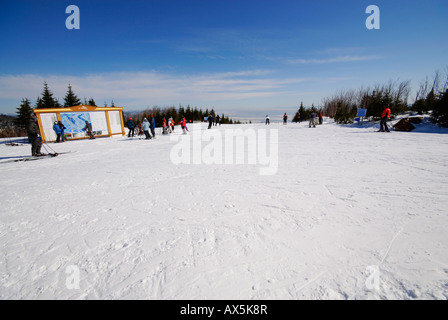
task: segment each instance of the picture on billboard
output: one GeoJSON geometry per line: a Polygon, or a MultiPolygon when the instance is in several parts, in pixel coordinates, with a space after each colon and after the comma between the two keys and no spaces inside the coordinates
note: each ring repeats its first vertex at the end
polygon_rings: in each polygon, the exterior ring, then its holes
{"type": "Polygon", "coordinates": [[[66,113],[61,113],[61,120],[64,126],[66,127],[65,132],[69,138],[73,138],[82,137],[86,136],[85,127],[87,121],[91,124],[90,113],[88,112],[68,112],[66,113]]]}

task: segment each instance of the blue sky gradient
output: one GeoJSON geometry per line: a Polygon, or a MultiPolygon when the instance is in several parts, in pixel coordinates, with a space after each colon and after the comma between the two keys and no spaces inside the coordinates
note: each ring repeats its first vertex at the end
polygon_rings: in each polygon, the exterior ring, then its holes
{"type": "Polygon", "coordinates": [[[112,102],[129,110],[139,110],[153,106],[189,105],[204,108],[214,106],[216,110],[241,118],[268,113],[281,116],[285,112],[297,109],[301,101],[306,105],[320,105],[323,98],[343,89],[355,89],[395,80],[410,80],[413,88],[436,70],[444,70],[448,64],[448,20],[448,2],[444,0],[414,1],[319,0],[315,1],[218,0],[80,1],[41,0],[23,1],[2,2],[0,25],[0,113],[14,113],[22,98],[29,98],[34,103],[42,91],[44,80],[61,102],[70,83],[79,98],[94,98],[98,105],[112,102]],[[365,26],[367,5],[375,4],[380,8],[381,30],[368,30],[365,26]],[[65,27],[66,7],[73,4],[80,8],[80,30],[69,30],[65,27]]]}

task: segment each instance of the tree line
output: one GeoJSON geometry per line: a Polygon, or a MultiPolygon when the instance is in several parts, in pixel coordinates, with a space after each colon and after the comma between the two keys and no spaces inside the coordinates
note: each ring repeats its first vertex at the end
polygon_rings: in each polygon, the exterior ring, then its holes
{"type": "Polygon", "coordinates": [[[359,108],[367,109],[367,117],[374,121],[379,120],[384,107],[388,105],[391,110],[392,117],[410,111],[421,115],[426,113],[430,113],[430,121],[441,126],[448,127],[448,107],[447,103],[448,95],[448,67],[446,73],[446,77],[442,77],[440,71],[436,71],[432,78],[428,78],[420,83],[413,104],[408,103],[411,91],[410,81],[390,81],[384,84],[378,84],[372,87],[362,87],[358,89],[346,90],[341,90],[330,96],[323,99],[323,107],[317,108],[313,106],[308,108],[304,108],[302,103],[292,121],[296,122],[307,120],[311,112],[315,113],[322,112],[323,115],[334,119],[336,123],[342,124],[353,123],[359,108]]]}
{"type": "Polygon", "coordinates": [[[148,119],[150,115],[154,116],[157,127],[161,125],[164,119],[174,118],[173,119],[175,123],[179,123],[183,116],[189,122],[205,121],[204,119],[210,116],[216,119],[217,116],[219,116],[220,122],[222,124],[238,124],[242,123],[239,120],[235,121],[227,116],[223,114],[219,115],[213,107],[209,110],[207,107],[205,111],[196,107],[193,108],[188,105],[185,107],[180,104],[177,110],[174,106],[163,108],[157,106],[140,111],[136,112],[124,112],[125,124],[131,117],[134,123],[138,124],[143,121],[144,117],[148,119]]]}

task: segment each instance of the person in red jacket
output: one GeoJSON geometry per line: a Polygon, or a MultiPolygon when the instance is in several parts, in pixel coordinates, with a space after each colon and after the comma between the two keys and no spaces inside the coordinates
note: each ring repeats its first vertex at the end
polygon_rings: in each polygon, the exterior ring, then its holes
{"type": "Polygon", "coordinates": [[[380,128],[381,129],[377,132],[390,132],[388,127],[387,125],[387,121],[390,116],[391,112],[391,111],[389,107],[390,106],[386,106],[381,115],[380,128]]]}
{"type": "Polygon", "coordinates": [[[163,121],[162,125],[163,129],[162,133],[164,134],[168,134],[167,125],[167,121],[164,117],[163,119],[163,121]]]}
{"type": "Polygon", "coordinates": [[[186,121],[185,117],[182,116],[181,121],[178,123],[181,124],[181,129],[182,127],[183,134],[187,134],[186,131],[186,121]]]}

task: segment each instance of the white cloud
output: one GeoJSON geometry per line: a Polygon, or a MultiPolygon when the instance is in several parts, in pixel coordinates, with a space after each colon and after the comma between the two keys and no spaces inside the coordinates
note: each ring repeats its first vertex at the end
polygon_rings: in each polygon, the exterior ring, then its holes
{"type": "Polygon", "coordinates": [[[152,71],[148,72],[118,72],[72,76],[64,75],[50,75],[46,76],[30,74],[18,75],[0,75],[0,99],[15,99],[19,101],[23,98],[28,98],[33,101],[42,94],[44,80],[48,83],[50,89],[56,98],[62,103],[69,82],[74,91],[80,99],[93,97],[98,105],[102,105],[106,100],[109,105],[112,99],[116,105],[123,104],[135,108],[142,108],[154,105],[173,105],[190,103],[211,104],[220,101],[233,101],[247,99],[255,99],[280,95],[291,89],[290,87],[310,80],[306,78],[265,78],[274,71],[266,70],[250,70],[246,71],[194,75],[192,76],[165,74],[152,71]]]}
{"type": "Polygon", "coordinates": [[[336,63],[351,62],[364,61],[368,61],[380,59],[380,57],[376,56],[337,56],[339,57],[335,57],[320,59],[291,59],[287,60],[288,63],[295,64],[319,64],[336,63]]]}

